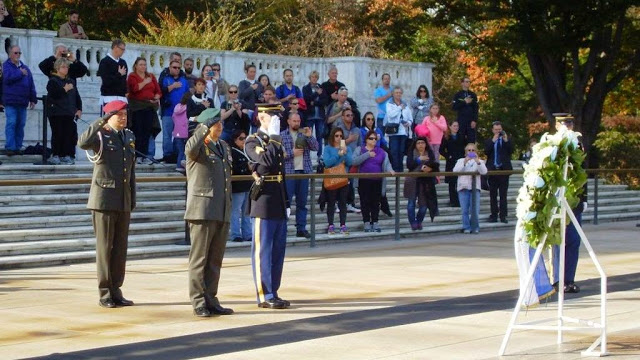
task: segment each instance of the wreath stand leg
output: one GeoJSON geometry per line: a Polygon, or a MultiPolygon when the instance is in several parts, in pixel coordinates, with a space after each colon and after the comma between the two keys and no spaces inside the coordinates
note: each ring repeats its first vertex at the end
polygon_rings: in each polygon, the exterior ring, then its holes
{"type": "MultiPolygon", "coordinates": [[[[516,305],[514,309],[505,335],[498,353],[499,357],[505,354],[507,345],[514,330],[517,329],[557,331],[557,344],[563,343],[563,331],[571,331],[589,329],[600,329],[600,335],[587,350],[581,352],[581,356],[607,356],[606,313],[607,278],[584,232],[570,208],[565,196],[565,187],[560,190],[560,202],[559,213],[553,215],[548,224],[549,228],[555,219],[560,219],[561,233],[559,281],[558,308],[557,317],[549,319],[539,320],[526,323],[517,323],[517,319],[525,299],[525,291],[521,291],[516,305]],[[600,323],[590,320],[586,320],[568,317],[563,315],[564,301],[564,270],[566,214],[574,225],[578,233],[601,277],[601,284],[600,323]],[[553,320],[557,321],[556,325],[540,325],[553,320]],[[577,326],[567,326],[564,322],[578,324],[577,326]],[[595,350],[600,345],[600,351],[595,350]]],[[[541,258],[542,251],[547,239],[547,234],[544,234],[537,248],[528,272],[524,289],[528,289],[533,281],[534,273],[541,258]]],[[[565,179],[567,173],[565,168],[565,179]]]]}

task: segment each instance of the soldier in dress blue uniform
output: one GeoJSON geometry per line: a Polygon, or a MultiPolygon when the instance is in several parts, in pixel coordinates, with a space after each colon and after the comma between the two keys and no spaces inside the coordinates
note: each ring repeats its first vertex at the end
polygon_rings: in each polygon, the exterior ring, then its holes
{"type": "Polygon", "coordinates": [[[276,116],[272,116],[269,112],[271,108],[258,105],[258,117],[261,126],[258,131],[247,138],[245,146],[246,154],[250,160],[255,181],[250,193],[251,200],[249,211],[253,224],[252,261],[253,273],[257,294],[258,308],[284,309],[289,306],[289,302],[279,297],[278,292],[281,282],[286,246],[287,222],[290,212],[285,183],[284,156],[280,134],[280,119],[276,116]]]}
{"type": "Polygon", "coordinates": [[[188,181],[187,201],[184,219],[188,221],[192,242],[189,257],[189,293],[195,316],[208,318],[212,315],[231,315],[234,310],[220,306],[217,296],[220,273],[229,230],[231,214],[231,187],[232,163],[231,150],[227,143],[219,138],[223,129],[218,109],[206,109],[197,118],[199,124],[185,145],[186,165],[186,173],[188,181]]]}
{"type": "Polygon", "coordinates": [[[107,103],[104,107],[105,116],[93,122],[79,137],[78,144],[80,148],[94,151],[95,155],[89,159],[94,165],[93,175],[87,207],[92,213],[94,231],[96,236],[96,259],[99,294],[99,305],[106,308],[114,308],[118,306],[132,306],[133,302],[124,298],[120,289],[123,284],[125,273],[130,215],[136,204],[135,163],[135,137],[132,131],[125,129],[127,122],[127,111],[125,102],[117,100],[107,103]]]}

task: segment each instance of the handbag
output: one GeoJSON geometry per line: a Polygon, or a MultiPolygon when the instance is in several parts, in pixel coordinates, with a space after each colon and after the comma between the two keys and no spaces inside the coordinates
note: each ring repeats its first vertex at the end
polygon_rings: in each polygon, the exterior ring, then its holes
{"type": "MultiPolygon", "coordinates": [[[[335,190],[343,187],[348,184],[348,178],[324,178],[323,183],[325,189],[330,190],[335,190]]],[[[324,174],[346,174],[346,169],[344,163],[340,163],[339,165],[329,168],[324,168],[324,174]]]]}
{"type": "Polygon", "coordinates": [[[384,130],[385,134],[392,135],[394,135],[398,133],[400,124],[396,123],[392,123],[384,126],[384,130]]]}

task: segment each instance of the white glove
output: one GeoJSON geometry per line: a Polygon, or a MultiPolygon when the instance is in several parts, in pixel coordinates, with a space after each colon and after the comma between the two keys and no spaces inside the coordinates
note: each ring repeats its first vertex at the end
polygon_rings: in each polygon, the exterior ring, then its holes
{"type": "Polygon", "coordinates": [[[291,210],[290,208],[286,208],[286,214],[287,220],[289,219],[291,214],[291,210]]]}
{"type": "Polygon", "coordinates": [[[280,133],[280,119],[279,117],[275,115],[271,117],[271,121],[268,128],[268,135],[279,135],[280,133]]]}
{"type": "Polygon", "coordinates": [[[583,202],[583,210],[581,211],[586,212],[588,207],[588,202],[584,201],[586,202],[583,202]]]}

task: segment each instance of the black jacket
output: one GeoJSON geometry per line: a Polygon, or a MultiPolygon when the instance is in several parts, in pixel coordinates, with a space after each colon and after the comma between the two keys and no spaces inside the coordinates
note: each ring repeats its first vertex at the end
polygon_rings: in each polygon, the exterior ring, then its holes
{"type": "MultiPolygon", "coordinates": [[[[458,134],[455,138],[453,136],[445,137],[444,136],[441,145],[439,149],[440,154],[446,159],[445,171],[449,172],[452,171],[458,159],[465,157],[465,150],[466,142],[463,135],[458,134]]],[[[446,176],[444,180],[448,183],[452,181],[457,181],[457,176],[446,176]]]]}
{"type": "MultiPolygon", "coordinates": [[[[512,148],[512,140],[506,142],[502,141],[498,146],[498,159],[501,164],[501,170],[512,170],[511,157],[513,149],[512,148]]],[[[494,143],[491,138],[485,140],[485,144],[484,151],[487,158],[486,162],[486,166],[488,170],[496,170],[496,167],[494,163],[495,159],[494,143]]]]}
{"type": "Polygon", "coordinates": [[[74,117],[77,110],[82,110],[82,101],[76,86],[76,80],[69,77],[63,79],[58,76],[52,76],[47,84],[47,98],[48,116],[67,116],[74,117]],[[72,84],[74,88],[67,92],[63,87],[68,83],[72,84]]]}
{"type": "Polygon", "coordinates": [[[478,121],[478,100],[477,96],[473,91],[467,90],[461,90],[454,95],[452,108],[457,112],[457,120],[459,123],[468,124],[472,121],[478,121]],[[472,97],[473,101],[469,104],[467,104],[464,99],[468,96],[472,97]]]}
{"type": "MultiPolygon", "coordinates": [[[[194,100],[190,98],[187,104],[187,118],[196,117],[201,113],[207,108],[201,103],[196,104],[194,100]]],[[[209,98],[205,99],[210,103],[210,107],[213,107],[213,100],[209,98]]],[[[204,94],[199,97],[200,98],[204,97],[204,94]]],[[[193,96],[198,96],[194,94],[193,96]]]]}
{"type": "Polygon", "coordinates": [[[117,63],[109,56],[106,56],[100,61],[97,76],[101,77],[102,83],[100,90],[102,96],[116,96],[125,97],[127,90],[127,82],[126,82],[128,70],[127,64],[124,59],[120,58],[117,63]],[[120,66],[124,66],[126,70],[125,74],[121,75],[118,70],[120,66]]]}
{"type": "Polygon", "coordinates": [[[311,83],[309,83],[302,88],[303,97],[307,106],[305,113],[307,119],[314,117],[317,108],[320,119],[325,119],[325,108],[328,104],[327,101],[327,97],[322,96],[322,94],[318,94],[311,85],[311,83]]]}
{"type": "MultiPolygon", "coordinates": [[[[85,76],[88,72],[87,67],[83,63],[76,59],[69,67],[69,72],[68,76],[75,79],[85,76]]],[[[52,55],[42,61],[39,65],[39,67],[43,74],[49,77],[53,77],[54,64],[57,59],[52,55]]]]}
{"type": "MultiPolygon", "coordinates": [[[[249,165],[248,159],[244,154],[243,150],[239,148],[234,143],[231,145],[232,161],[232,175],[251,175],[251,171],[249,165]]],[[[248,192],[253,182],[249,180],[250,181],[232,181],[232,193],[248,192]]]]}

